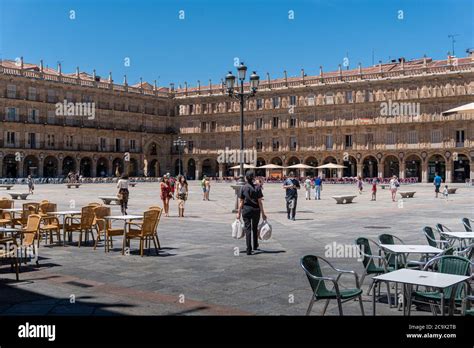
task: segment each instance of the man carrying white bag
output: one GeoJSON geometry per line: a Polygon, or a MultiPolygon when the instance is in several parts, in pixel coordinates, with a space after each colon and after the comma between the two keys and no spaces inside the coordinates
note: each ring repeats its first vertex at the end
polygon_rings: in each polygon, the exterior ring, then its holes
{"type": "Polygon", "coordinates": [[[258,250],[259,225],[260,215],[264,221],[268,220],[264,212],[263,203],[263,194],[261,188],[254,185],[254,175],[253,171],[246,172],[246,184],[241,188],[240,197],[240,202],[237,214],[237,219],[232,226],[232,236],[235,238],[242,238],[244,233],[246,237],[247,255],[252,255],[252,250],[258,250]],[[240,221],[241,215],[243,219],[243,227],[240,221]],[[239,232],[239,228],[244,231],[239,232]],[[253,242],[253,249],[252,246],[252,240],[253,242]]]}

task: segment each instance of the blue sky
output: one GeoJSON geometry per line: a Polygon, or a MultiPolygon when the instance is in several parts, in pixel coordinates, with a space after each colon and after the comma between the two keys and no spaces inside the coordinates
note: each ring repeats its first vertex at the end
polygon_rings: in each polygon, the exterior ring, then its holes
{"type": "Polygon", "coordinates": [[[98,75],[105,76],[112,70],[115,82],[121,82],[127,73],[129,83],[137,83],[140,77],[151,82],[158,78],[158,84],[166,86],[170,83],[196,85],[198,79],[205,86],[209,79],[217,83],[233,66],[236,57],[264,77],[268,71],[272,78],[281,77],[285,68],[290,76],[298,75],[303,67],[308,75],[318,74],[320,64],[325,71],[336,70],[347,55],[351,68],[361,62],[365,66],[372,64],[372,51],[376,62],[401,57],[409,59],[426,55],[436,59],[445,58],[452,45],[448,34],[456,34],[456,56],[464,57],[466,48],[473,48],[473,0],[231,0],[0,0],[0,55],[2,59],[13,59],[24,55],[25,61],[39,63],[40,59],[53,68],[61,60],[64,72],[73,72],[78,65],[82,71],[92,72],[95,67],[98,75]],[[130,67],[123,65],[127,56],[130,60],[130,67]],[[70,19],[70,10],[75,11],[75,20],[70,19]],[[289,19],[289,11],[293,11],[295,19],[289,19]],[[184,11],[184,19],[179,19],[180,11],[184,11]],[[399,19],[399,11],[403,11],[403,19],[399,19]]]}

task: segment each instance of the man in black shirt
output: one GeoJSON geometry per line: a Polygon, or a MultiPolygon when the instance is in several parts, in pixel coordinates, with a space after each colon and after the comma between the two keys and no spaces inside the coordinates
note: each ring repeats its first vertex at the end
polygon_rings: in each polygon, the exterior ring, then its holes
{"type": "Polygon", "coordinates": [[[264,220],[266,220],[266,216],[264,212],[262,200],[263,196],[261,188],[254,185],[254,175],[253,171],[246,172],[246,179],[247,183],[241,188],[240,197],[240,202],[237,215],[238,220],[242,214],[244,222],[244,230],[246,235],[247,255],[252,255],[252,238],[253,240],[253,250],[258,250],[258,225],[260,218],[260,214],[264,220]]]}
{"type": "Polygon", "coordinates": [[[300,184],[298,180],[294,177],[294,173],[290,171],[289,177],[283,182],[283,187],[286,191],[286,195],[285,197],[286,201],[287,213],[288,219],[295,221],[296,208],[297,202],[297,197],[298,195],[297,190],[300,189],[300,184]]]}

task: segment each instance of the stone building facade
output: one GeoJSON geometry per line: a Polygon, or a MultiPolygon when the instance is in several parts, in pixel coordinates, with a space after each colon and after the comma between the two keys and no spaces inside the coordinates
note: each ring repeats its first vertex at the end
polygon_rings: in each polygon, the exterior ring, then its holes
{"type": "MultiPolygon", "coordinates": [[[[474,101],[474,59],[472,55],[465,58],[449,57],[445,60],[420,59],[408,61],[401,59],[366,68],[325,72],[321,68],[318,76],[307,76],[302,70],[301,77],[263,78],[256,96],[248,100],[245,106],[245,149],[255,151],[258,165],[271,163],[286,166],[302,163],[314,166],[332,162],[344,165],[345,169],[323,172],[325,176],[340,177],[386,177],[397,175],[402,178],[412,177],[423,182],[431,181],[436,171],[448,182],[461,182],[474,177],[474,114],[441,114],[446,110],[474,101]]],[[[0,171],[3,177],[32,175],[41,176],[59,176],[78,169],[83,176],[108,176],[127,171],[132,175],[156,176],[168,172],[178,173],[180,156],[182,170],[191,179],[209,176],[232,176],[231,163],[217,163],[218,156],[223,150],[239,149],[240,106],[237,101],[227,96],[222,84],[168,89],[142,82],[129,87],[125,77],[124,84],[115,84],[112,79],[84,73],[62,74],[60,67],[54,70],[20,62],[3,61],[0,73],[0,171]],[[75,103],[95,103],[95,116],[57,116],[56,103],[65,101],[75,103]],[[181,156],[172,143],[179,136],[187,142],[181,156]]],[[[281,171],[258,170],[258,175],[282,175],[281,171]]],[[[314,169],[306,174],[317,174],[314,169]]]]}

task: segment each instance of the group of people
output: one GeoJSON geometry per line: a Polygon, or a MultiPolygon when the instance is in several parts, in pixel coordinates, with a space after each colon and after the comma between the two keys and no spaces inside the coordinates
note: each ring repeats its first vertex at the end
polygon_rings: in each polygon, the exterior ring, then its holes
{"type": "Polygon", "coordinates": [[[80,180],[80,176],[78,172],[76,172],[70,171],[67,176],[67,178],[69,183],[78,183],[80,180]]]}

